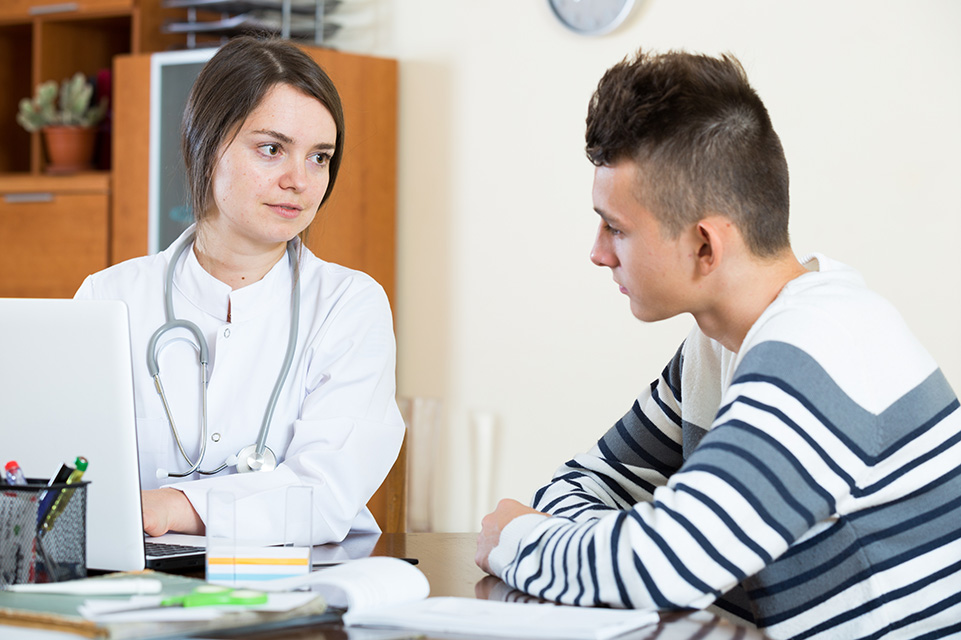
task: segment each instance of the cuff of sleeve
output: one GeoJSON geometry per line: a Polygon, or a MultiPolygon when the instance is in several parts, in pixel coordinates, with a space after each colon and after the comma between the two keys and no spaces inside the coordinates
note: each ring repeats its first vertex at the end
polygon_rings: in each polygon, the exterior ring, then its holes
{"type": "Polygon", "coordinates": [[[161,485],[161,488],[171,488],[179,491],[184,494],[194,510],[206,527],[208,522],[207,491],[191,487],[179,486],[176,484],[161,485]]]}
{"type": "Polygon", "coordinates": [[[549,518],[549,516],[537,514],[527,514],[518,517],[513,520],[501,531],[498,544],[490,553],[488,560],[492,572],[499,577],[503,578],[503,572],[514,560],[519,553],[521,541],[539,524],[549,518]]]}

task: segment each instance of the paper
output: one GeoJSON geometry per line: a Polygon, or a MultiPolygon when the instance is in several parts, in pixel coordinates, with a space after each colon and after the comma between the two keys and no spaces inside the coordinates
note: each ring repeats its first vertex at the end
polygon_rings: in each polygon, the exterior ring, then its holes
{"type": "Polygon", "coordinates": [[[257,588],[282,591],[308,587],[325,598],[330,606],[348,610],[344,615],[345,625],[410,630],[419,632],[456,633],[487,637],[538,638],[557,640],[605,640],[644,626],[657,623],[659,618],[655,611],[624,610],[574,607],[551,604],[506,602],[461,598],[429,598],[429,583],[421,571],[409,563],[396,558],[370,557],[315,571],[307,576],[261,583],[257,588]]]}
{"type": "Polygon", "coordinates": [[[164,622],[210,620],[226,614],[239,611],[268,612],[286,612],[306,604],[317,597],[315,593],[302,592],[298,593],[271,593],[266,604],[240,607],[230,605],[197,607],[159,607],[163,596],[137,596],[124,600],[88,600],[77,610],[84,618],[97,622],[111,623],[124,622],[164,622]]]}
{"type": "Polygon", "coordinates": [[[312,593],[323,595],[329,606],[357,610],[425,599],[429,594],[429,583],[423,573],[413,565],[401,559],[388,557],[369,557],[318,570],[305,576],[258,583],[257,589],[272,591],[286,591],[310,586],[312,593]]]}
{"type": "Polygon", "coordinates": [[[462,598],[438,597],[404,604],[360,610],[349,609],[343,620],[348,625],[415,630],[431,633],[456,633],[487,637],[538,638],[557,640],[605,640],[657,622],[659,617],[656,611],[590,608],[547,604],[504,602],[462,598]]]}

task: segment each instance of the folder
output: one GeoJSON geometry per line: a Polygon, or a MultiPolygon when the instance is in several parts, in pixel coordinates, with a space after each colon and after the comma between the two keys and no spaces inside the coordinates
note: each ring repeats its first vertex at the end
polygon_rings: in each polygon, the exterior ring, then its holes
{"type": "MultiPolygon", "coordinates": [[[[98,596],[0,591],[0,636],[4,625],[72,633],[83,637],[122,640],[130,638],[157,640],[164,638],[182,638],[185,634],[228,629],[278,629],[305,624],[339,620],[340,613],[327,610],[326,603],[322,597],[316,597],[306,604],[291,610],[279,612],[266,612],[240,608],[211,619],[191,620],[159,623],[137,619],[121,622],[100,623],[85,619],[77,609],[87,601],[104,599],[123,600],[130,596],[98,596]]],[[[190,577],[148,571],[110,574],[86,579],[92,581],[128,578],[134,575],[162,581],[162,594],[164,598],[187,594],[200,585],[206,584],[204,580],[190,577]]]]}

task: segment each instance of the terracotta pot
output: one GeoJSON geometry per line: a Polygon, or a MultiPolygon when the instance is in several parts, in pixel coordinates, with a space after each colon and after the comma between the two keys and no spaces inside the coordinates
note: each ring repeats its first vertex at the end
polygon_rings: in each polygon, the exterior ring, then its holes
{"type": "Polygon", "coordinates": [[[42,130],[49,163],[46,169],[46,173],[57,174],[73,173],[92,170],[92,163],[97,132],[95,128],[74,126],[48,126],[42,130]]]}

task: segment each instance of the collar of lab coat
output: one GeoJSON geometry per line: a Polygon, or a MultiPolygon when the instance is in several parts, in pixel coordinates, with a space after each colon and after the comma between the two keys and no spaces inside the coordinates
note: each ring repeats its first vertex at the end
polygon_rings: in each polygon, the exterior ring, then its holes
{"type": "MultiPolygon", "coordinates": [[[[174,287],[193,306],[215,318],[225,321],[229,302],[232,323],[244,322],[281,309],[289,308],[290,293],[292,286],[292,273],[287,255],[277,262],[261,280],[237,290],[231,290],[230,286],[216,279],[201,266],[192,249],[187,249],[174,270],[174,287]]],[[[166,251],[169,260],[175,250],[195,228],[193,224],[166,251]]]]}

